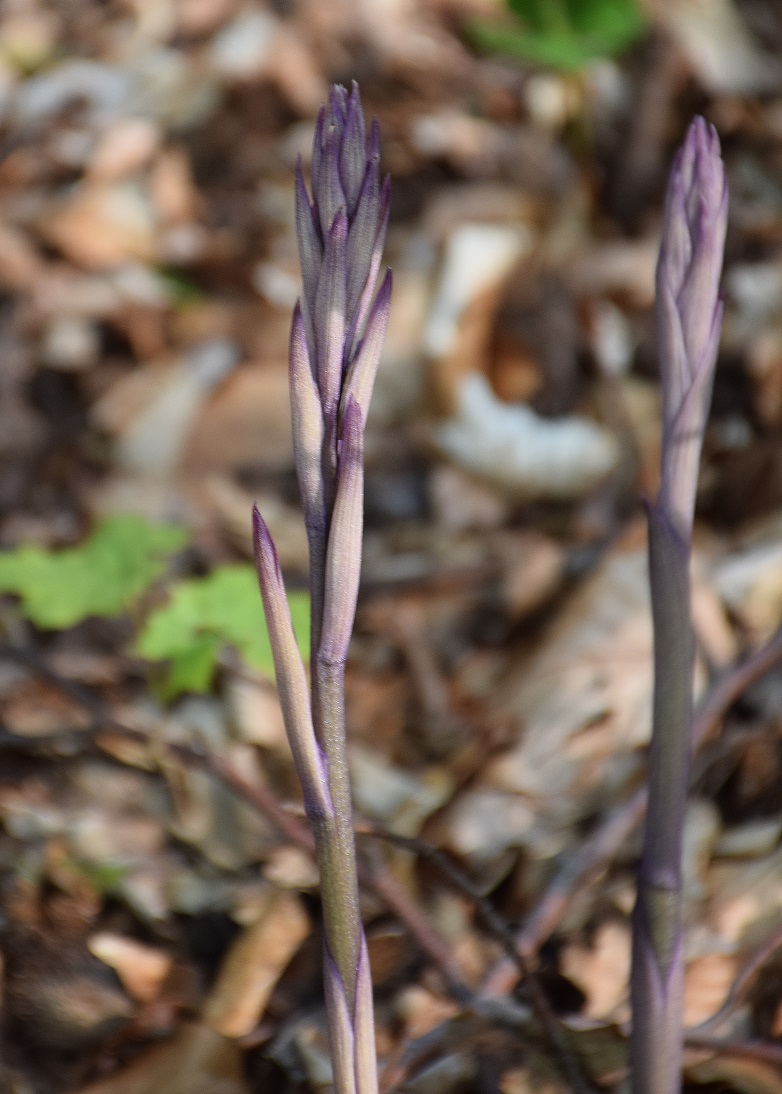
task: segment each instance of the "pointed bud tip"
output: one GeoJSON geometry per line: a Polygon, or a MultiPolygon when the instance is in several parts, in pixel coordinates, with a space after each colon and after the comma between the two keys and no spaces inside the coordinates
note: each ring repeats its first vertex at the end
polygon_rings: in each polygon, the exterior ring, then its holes
{"type": "Polygon", "coordinates": [[[299,353],[304,352],[309,360],[309,355],[306,340],[306,327],[300,299],[299,297],[294,306],[291,320],[290,353],[291,361],[293,356],[294,352],[299,353]]]}
{"type": "Polygon", "coordinates": [[[376,305],[382,303],[383,306],[387,306],[392,295],[393,283],[393,274],[391,268],[387,268],[383,279],[377,293],[376,300],[376,305]]]}
{"type": "Polygon", "coordinates": [[[701,115],[696,115],[692,120],[688,129],[686,141],[694,143],[700,150],[719,153],[720,145],[719,138],[716,128],[701,115]]]}
{"type": "Polygon", "coordinates": [[[310,355],[307,340],[306,327],[300,301],[298,299],[293,310],[289,343],[289,354],[288,359],[291,376],[298,375],[301,368],[311,369],[310,355]]]}
{"type": "Polygon", "coordinates": [[[368,153],[370,157],[379,158],[380,150],[380,132],[379,123],[376,117],[373,117],[370,126],[368,153]]]}
{"type": "Polygon", "coordinates": [[[252,521],[253,543],[256,560],[259,568],[270,563],[277,569],[279,568],[277,552],[270,532],[264,520],[256,503],[254,502],[252,510],[252,521]]]}
{"type": "Polygon", "coordinates": [[[681,174],[685,176],[687,185],[697,184],[701,189],[714,189],[718,184],[721,189],[724,176],[724,167],[721,155],[721,148],[719,136],[715,127],[701,116],[695,116],[690,125],[676,163],[681,174]]]}
{"type": "Polygon", "coordinates": [[[309,195],[306,186],[302,156],[298,154],[294,173],[295,189],[295,195],[298,200],[306,199],[308,208],[310,206],[309,195]]]}
{"type": "Polygon", "coordinates": [[[329,234],[333,242],[340,242],[347,239],[348,225],[347,214],[343,205],[336,211],[329,230],[329,234]]]}

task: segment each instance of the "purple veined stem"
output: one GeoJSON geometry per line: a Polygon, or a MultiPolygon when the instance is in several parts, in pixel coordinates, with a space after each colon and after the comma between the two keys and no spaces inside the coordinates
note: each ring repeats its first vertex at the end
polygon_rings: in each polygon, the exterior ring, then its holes
{"type": "MultiPolygon", "coordinates": [[[[335,923],[330,920],[327,900],[324,905],[327,944],[345,982],[349,1005],[355,1006],[357,969],[363,932],[359,911],[351,796],[345,730],[344,690],[345,665],[355,612],[360,572],[363,513],[363,420],[357,404],[351,400],[346,413],[342,433],[336,496],[329,531],[325,572],[323,617],[320,642],[312,667],[312,693],[316,735],[328,759],[328,785],[334,808],[334,827],[331,834],[333,849],[339,858],[339,878],[335,878],[334,906],[339,899],[340,911],[335,923]]],[[[332,884],[324,878],[321,885],[332,884]]],[[[327,852],[331,861],[332,849],[327,852]]]]}
{"type": "Polygon", "coordinates": [[[391,282],[387,275],[373,303],[388,215],[389,182],[379,183],[379,131],[375,122],[367,134],[356,84],[349,91],[335,86],[316,123],[311,168],[311,200],[300,167],[296,175],[296,224],[303,279],[303,297],[293,316],[289,365],[295,463],[309,541],[312,615],[311,683],[292,653],[293,634],[274,547],[259,514],[254,517],[257,562],[286,725],[314,835],[320,873],[324,936],[324,985],[336,1094],[377,1094],[371,976],[360,911],[345,722],[345,665],[354,621],[360,573],[363,523],[363,437],[366,414],[388,319],[391,282]]]}
{"type": "Polygon", "coordinates": [[[727,214],[727,188],[716,132],[701,119],[694,120],[673,165],[667,191],[657,281],[657,323],[663,399],[663,425],[660,492],[656,503],[649,507],[649,566],[654,642],[653,730],[649,756],[648,803],[633,925],[631,988],[633,1019],[631,1042],[631,1085],[633,1094],[677,1094],[681,1087],[683,984],[682,851],[693,722],[694,639],[690,615],[689,567],[698,468],[710,401],[722,314],[718,286],[722,266],[727,214]]]}

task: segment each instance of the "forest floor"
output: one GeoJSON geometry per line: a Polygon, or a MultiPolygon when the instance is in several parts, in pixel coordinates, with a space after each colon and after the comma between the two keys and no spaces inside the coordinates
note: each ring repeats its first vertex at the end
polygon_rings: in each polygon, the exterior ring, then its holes
{"type": "Polygon", "coordinates": [[[383,1092],[512,1094],[619,1089],[626,1080],[629,946],[652,678],[643,499],[655,495],[659,454],[659,391],[653,316],[654,274],[666,172],[693,113],[702,112],[720,131],[730,187],[724,330],[702,467],[693,564],[693,613],[698,641],[696,749],[685,845],[687,1083],[714,1091],[782,1094],[782,37],[774,0],[658,0],[647,5],[646,28],[621,55],[562,71],[476,51],[471,22],[503,20],[498,0],[269,0],[3,0],[0,11],[0,946],[2,950],[2,1085],[7,1094],[282,1094],[328,1088],[317,875],[269,665],[251,560],[250,509],[257,500],[275,538],[294,607],[306,618],[306,541],[294,478],[287,391],[287,336],[300,281],[293,225],[293,166],[310,149],[315,118],[332,82],[359,82],[367,115],[378,117],[393,196],[386,260],[395,273],[392,318],[368,426],[364,569],[347,679],[351,759],[383,1092]]]}

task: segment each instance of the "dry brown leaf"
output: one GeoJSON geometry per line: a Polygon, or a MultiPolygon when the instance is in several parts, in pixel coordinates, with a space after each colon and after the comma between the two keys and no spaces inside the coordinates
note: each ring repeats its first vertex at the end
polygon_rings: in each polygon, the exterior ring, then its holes
{"type": "Polygon", "coordinates": [[[143,190],[131,181],[109,184],[97,183],[80,186],[66,203],[41,219],[39,229],[46,240],[61,250],[63,254],[77,265],[94,270],[108,269],[130,261],[152,262],[156,256],[156,232],[151,208],[143,190]]]}
{"type": "Polygon", "coordinates": [[[615,1024],[592,1020],[579,1015],[566,1018],[562,1023],[572,1047],[587,1074],[602,1085],[613,1087],[618,1079],[627,1075],[628,1045],[626,1034],[615,1024]]]}
{"type": "Polygon", "coordinates": [[[712,665],[720,670],[727,670],[739,657],[739,645],[735,634],[726,616],[725,608],[713,586],[696,578],[693,583],[692,592],[692,608],[693,624],[697,638],[712,665]]]}
{"type": "Polygon", "coordinates": [[[3,223],[0,227],[0,287],[18,292],[31,290],[44,276],[45,265],[25,233],[19,229],[3,223]]]}
{"type": "Polygon", "coordinates": [[[542,607],[561,586],[565,575],[565,556],[562,548],[551,539],[536,532],[508,535],[499,544],[504,570],[502,581],[502,598],[509,616],[515,621],[525,618],[542,607]]]}
{"type": "Polygon", "coordinates": [[[782,1094],[782,1077],[778,1068],[769,1063],[760,1060],[728,1055],[726,1052],[687,1066],[685,1060],[685,1070],[688,1078],[700,1083],[716,1083],[727,1084],[728,1088],[743,1094],[782,1094]]]}
{"type": "Polygon", "coordinates": [[[555,619],[550,630],[534,652],[513,666],[496,698],[500,712],[524,729],[516,746],[488,765],[482,780],[504,792],[520,794],[541,812],[534,833],[540,839],[548,828],[562,839],[567,827],[612,799],[637,764],[637,751],[648,739],[650,731],[651,645],[646,551],[620,546],[609,553],[597,571],[587,579],[555,619]]]}
{"type": "Polygon", "coordinates": [[[712,953],[687,962],[685,974],[684,1023],[686,1027],[697,1026],[715,1014],[726,1001],[738,969],[738,960],[735,956],[722,953],[712,953]]]}
{"type": "Polygon", "coordinates": [[[249,467],[271,472],[288,471],[293,463],[287,366],[280,362],[278,367],[276,363],[245,365],[217,390],[193,422],[183,458],[183,470],[187,473],[229,471],[249,467]]]}
{"type": "Polygon", "coordinates": [[[473,529],[486,529],[502,527],[507,521],[510,509],[507,500],[488,484],[480,482],[458,468],[445,464],[432,469],[429,481],[429,498],[435,520],[440,528],[461,532],[473,529]]]}
{"type": "Polygon", "coordinates": [[[151,197],[157,214],[162,223],[169,225],[194,221],[202,211],[203,201],[194,183],[188,158],[184,150],[179,148],[172,148],[165,151],[157,157],[151,173],[150,182],[151,197]]]}
{"type": "MultiPolygon", "coordinates": [[[[751,821],[741,825],[725,829],[720,835],[714,848],[714,856],[720,858],[757,858],[769,855],[777,848],[782,834],[782,818],[770,818],[751,821]]],[[[776,765],[772,763],[772,774],[776,774],[776,765]]]]}
{"type": "Polygon", "coordinates": [[[274,850],[267,858],[263,868],[263,877],[280,888],[303,891],[316,889],[319,883],[319,871],[312,855],[300,848],[290,845],[284,845],[274,850]]]}
{"type": "Polygon", "coordinates": [[[275,46],[269,65],[269,78],[274,81],[292,106],[303,115],[314,115],[328,96],[328,86],[324,78],[320,61],[302,37],[283,25],[275,37],[275,46]]]}
{"type": "Polygon", "coordinates": [[[466,375],[482,369],[486,362],[492,326],[499,300],[500,290],[513,268],[530,250],[532,243],[531,233],[526,227],[476,224],[461,224],[453,230],[448,240],[437,290],[422,336],[423,350],[431,364],[433,385],[441,413],[449,416],[456,409],[460,384],[466,375]]]}
{"type": "Polygon", "coordinates": [[[451,1000],[432,992],[421,986],[411,986],[404,989],[397,998],[397,1011],[404,1024],[406,1040],[413,1040],[423,1036],[444,1022],[456,1016],[460,1010],[459,1006],[451,1000]]]}
{"type": "Polygon", "coordinates": [[[567,945],[562,952],[560,965],[562,973],[584,992],[586,999],[584,1013],[589,1018],[605,1018],[620,1004],[627,994],[630,969],[630,929],[626,923],[613,920],[605,923],[597,930],[589,946],[578,944],[567,945]]]}
{"type": "Polygon", "coordinates": [[[100,932],[88,939],[88,948],[97,958],[115,970],[128,994],[139,1002],[148,1002],[156,998],[163,982],[169,973],[172,965],[171,957],[159,949],[111,932],[100,932]]]}
{"type": "Polygon", "coordinates": [[[527,1069],[515,1068],[505,1072],[501,1077],[498,1083],[499,1094],[564,1094],[569,1089],[564,1082],[553,1079],[542,1081],[538,1075],[533,1076],[527,1069]]]}
{"type": "Polygon", "coordinates": [[[763,521],[743,534],[742,549],[729,555],[716,569],[715,578],[716,587],[728,608],[741,622],[753,644],[759,644],[769,638],[782,621],[782,548],[779,537],[782,524],[777,513],[763,521]]]}
{"type": "MultiPolygon", "coordinates": [[[[202,854],[221,869],[236,870],[258,861],[270,843],[276,842],[268,820],[257,810],[242,801],[219,780],[206,771],[184,769],[177,763],[165,759],[162,764],[172,796],[175,815],[169,827],[176,837],[198,848],[202,854]]],[[[257,751],[250,746],[237,744],[221,748],[226,760],[249,784],[256,785],[264,780],[257,751]]],[[[185,734],[185,739],[199,739],[198,722],[192,719],[190,725],[193,735],[185,734]]],[[[193,700],[185,710],[198,712],[197,700],[193,700]]]]}
{"type": "Polygon", "coordinates": [[[227,683],[227,697],[232,721],[238,732],[240,740],[248,744],[254,744],[278,754],[291,763],[291,755],[277,691],[265,682],[258,682],[242,677],[232,676],[227,683]]]}
{"type": "Polygon", "coordinates": [[[90,725],[91,719],[81,704],[65,696],[62,691],[36,680],[23,680],[13,691],[3,705],[3,721],[10,732],[27,737],[46,736],[76,730],[84,730],[90,725]]]}
{"type": "Polygon", "coordinates": [[[159,126],[148,118],[134,117],[120,120],[103,134],[90,158],[88,172],[94,179],[106,182],[112,182],[133,174],[145,167],[151,160],[160,142],[162,134],[159,126]]]}
{"type": "Polygon", "coordinates": [[[749,346],[747,368],[753,382],[753,404],[758,417],[768,426],[778,426],[782,418],[782,331],[774,328],[761,330],[752,337],[749,346]]]}
{"type": "Polygon", "coordinates": [[[654,299],[655,271],[658,257],[659,241],[656,236],[640,240],[624,240],[616,242],[591,244],[571,265],[568,271],[569,281],[577,295],[592,297],[598,295],[612,296],[619,295],[629,300],[637,307],[650,307],[654,299]]]}
{"type": "Polygon", "coordinates": [[[310,924],[299,898],[290,892],[277,891],[271,895],[268,904],[257,922],[244,930],[225,957],[216,983],[203,1011],[204,1020],[213,1028],[227,1037],[237,1038],[248,1035],[258,1024],[272,991],[288,963],[310,931],[310,924]]]}
{"type": "Polygon", "coordinates": [[[197,492],[200,502],[205,508],[213,510],[221,525],[234,544],[248,556],[252,557],[252,530],[248,515],[254,503],[258,505],[273,539],[282,568],[302,574],[308,573],[309,551],[304,521],[301,509],[288,504],[275,492],[246,491],[227,475],[215,474],[205,479],[199,474],[192,483],[192,491],[197,492]]]}
{"type": "Polygon", "coordinates": [[[206,34],[215,30],[229,18],[233,15],[238,5],[238,0],[176,0],[174,5],[177,18],[178,29],[184,36],[196,36],[206,34]]]}
{"type": "Polygon", "coordinates": [[[171,472],[179,466],[195,423],[200,420],[201,407],[214,387],[229,373],[236,363],[236,347],[226,340],[214,340],[193,348],[179,359],[153,363],[119,378],[93,407],[94,422],[113,435],[115,442],[115,459],[121,468],[158,477],[171,472]]]}
{"type": "Polygon", "coordinates": [[[773,854],[760,860],[717,862],[713,863],[709,873],[709,919],[724,941],[748,946],[761,945],[782,922],[782,849],[777,849],[773,854]]]}
{"type": "Polygon", "coordinates": [[[437,821],[438,844],[454,851],[471,862],[473,869],[479,871],[483,882],[488,884],[487,870],[496,884],[500,879],[497,872],[507,871],[511,864],[506,855],[507,849],[526,845],[534,832],[534,811],[522,796],[476,785],[461,793],[437,821]]]}
{"type": "Polygon", "coordinates": [[[243,1075],[241,1051],[233,1041],[222,1036],[207,1025],[199,1024],[184,1027],[171,1041],[154,1048],[137,1059],[127,1068],[115,1075],[82,1088],[79,1094],[182,1094],[246,1094],[247,1090],[243,1075]]]}
{"type": "Polygon", "coordinates": [[[665,28],[685,55],[702,88],[712,95],[752,95],[779,88],[782,83],[782,69],[776,56],[761,49],[758,42],[750,32],[734,0],[652,0],[652,6],[665,28]]]}

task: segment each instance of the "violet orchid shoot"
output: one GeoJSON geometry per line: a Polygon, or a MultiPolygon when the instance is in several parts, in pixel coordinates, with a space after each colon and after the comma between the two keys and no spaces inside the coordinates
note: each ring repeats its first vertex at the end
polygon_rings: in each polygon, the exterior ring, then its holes
{"type": "Polygon", "coordinates": [[[657,278],[656,312],[662,387],[663,419],[660,490],[656,503],[649,506],[649,559],[654,641],[655,676],[648,808],[633,925],[631,990],[633,1021],[631,1048],[632,1087],[634,1094],[674,1094],[681,1089],[683,952],[681,860],[691,742],[694,641],[690,615],[689,567],[698,467],[711,396],[722,318],[718,287],[722,267],[727,217],[727,187],[717,134],[702,118],[694,119],[673,164],[667,192],[657,278]]]}
{"type": "Polygon", "coordinates": [[[312,661],[310,686],[295,640],[275,547],[257,507],[253,513],[256,561],[286,728],[303,793],[305,809],[315,837],[320,872],[324,928],[324,989],[336,1094],[377,1094],[371,978],[359,905],[351,797],[345,735],[344,672],[358,595],[363,527],[363,441],[365,421],[388,318],[391,288],[390,270],[376,291],[389,210],[390,182],[379,174],[379,132],[375,121],[367,135],[358,88],[333,87],[317,121],[311,165],[311,200],[299,163],[296,176],[296,225],[304,290],[292,320],[289,369],[295,463],[309,541],[312,661]]]}

